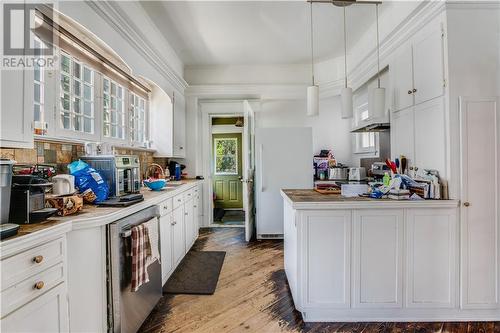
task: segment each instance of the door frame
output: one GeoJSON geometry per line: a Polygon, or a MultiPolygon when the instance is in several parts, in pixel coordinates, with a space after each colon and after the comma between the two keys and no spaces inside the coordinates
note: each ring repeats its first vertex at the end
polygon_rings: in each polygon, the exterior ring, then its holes
{"type": "MultiPolygon", "coordinates": [[[[213,188],[213,167],[212,158],[213,154],[212,139],[212,118],[219,117],[245,117],[245,102],[252,103],[261,101],[254,99],[208,99],[198,101],[202,122],[202,135],[201,139],[202,147],[202,165],[203,175],[206,181],[206,186],[204,186],[203,197],[206,203],[204,206],[204,215],[208,217],[206,220],[209,227],[213,225],[213,209],[214,207],[212,198],[213,188]],[[207,106],[217,104],[221,107],[213,108],[207,106]]],[[[244,166],[247,159],[248,145],[243,137],[242,154],[242,161],[244,166]]],[[[245,194],[245,190],[243,190],[243,209],[246,210],[248,205],[248,199],[245,194]]]]}

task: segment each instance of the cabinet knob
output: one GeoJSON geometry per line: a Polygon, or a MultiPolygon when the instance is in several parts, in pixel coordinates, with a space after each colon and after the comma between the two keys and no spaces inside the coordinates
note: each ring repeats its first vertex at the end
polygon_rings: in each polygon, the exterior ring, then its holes
{"type": "Polygon", "coordinates": [[[165,205],[163,207],[165,210],[169,208],[167,207],[169,206],[165,205]]]}
{"type": "Polygon", "coordinates": [[[179,202],[180,202],[183,200],[181,199],[176,200],[179,202]]]}
{"type": "Polygon", "coordinates": [[[42,255],[38,255],[33,258],[33,262],[37,263],[38,264],[42,262],[44,258],[42,255]]]}
{"type": "Polygon", "coordinates": [[[469,202],[465,202],[462,204],[466,207],[469,207],[470,205],[470,203],[469,202]]]}
{"type": "Polygon", "coordinates": [[[185,216],[189,215],[188,214],[188,212],[185,212],[185,216]]]}
{"type": "Polygon", "coordinates": [[[408,90],[408,94],[412,94],[412,90],[408,90]]]}
{"type": "Polygon", "coordinates": [[[195,208],[197,208],[197,205],[192,206],[195,208]]]}
{"type": "Polygon", "coordinates": [[[34,288],[35,289],[39,290],[43,288],[44,287],[44,283],[43,281],[39,281],[35,283],[34,288]]]}
{"type": "Polygon", "coordinates": [[[415,93],[417,92],[417,89],[414,88],[412,92],[415,93]]]}

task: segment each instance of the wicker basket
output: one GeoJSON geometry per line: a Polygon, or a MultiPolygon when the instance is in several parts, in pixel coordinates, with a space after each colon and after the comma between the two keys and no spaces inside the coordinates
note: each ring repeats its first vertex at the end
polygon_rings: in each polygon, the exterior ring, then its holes
{"type": "Polygon", "coordinates": [[[159,164],[153,163],[149,165],[146,171],[146,179],[150,178],[157,179],[165,179],[165,175],[164,170],[159,164]]]}

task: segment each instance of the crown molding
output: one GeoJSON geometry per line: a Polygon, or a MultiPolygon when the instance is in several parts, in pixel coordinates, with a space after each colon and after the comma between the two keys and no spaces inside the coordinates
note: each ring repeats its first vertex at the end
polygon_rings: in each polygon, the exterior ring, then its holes
{"type": "Polygon", "coordinates": [[[191,85],[186,88],[185,95],[188,96],[195,96],[201,99],[205,97],[216,98],[238,98],[249,99],[272,100],[300,100],[306,98],[306,85],[298,84],[281,85],[277,84],[257,84],[229,85],[222,84],[218,85],[191,85]]]}
{"type": "Polygon", "coordinates": [[[85,0],[86,4],[109,24],[126,40],[133,46],[135,50],[141,54],[147,62],[148,62],[163,76],[171,83],[173,87],[182,93],[188,86],[187,82],[179,75],[176,73],[156,50],[154,46],[149,41],[147,37],[143,35],[138,27],[133,24],[133,20],[120,8],[118,4],[112,1],[95,1],[85,0]]]}

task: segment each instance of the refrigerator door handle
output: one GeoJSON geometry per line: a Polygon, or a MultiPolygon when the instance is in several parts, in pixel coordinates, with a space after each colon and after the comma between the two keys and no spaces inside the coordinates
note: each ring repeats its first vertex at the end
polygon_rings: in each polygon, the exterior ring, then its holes
{"type": "Polygon", "coordinates": [[[263,153],[264,149],[263,144],[260,144],[259,151],[260,149],[260,191],[263,192],[264,192],[264,178],[263,161],[263,153]]]}

